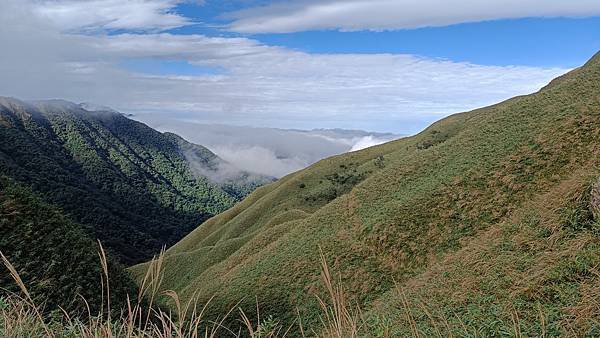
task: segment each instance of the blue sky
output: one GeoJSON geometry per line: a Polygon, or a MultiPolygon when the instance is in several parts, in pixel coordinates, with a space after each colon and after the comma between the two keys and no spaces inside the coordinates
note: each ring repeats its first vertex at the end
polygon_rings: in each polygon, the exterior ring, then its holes
{"type": "MultiPolygon", "coordinates": [[[[175,10],[182,15],[198,23],[167,30],[171,33],[181,35],[203,34],[208,36],[231,37],[247,37],[271,46],[280,46],[309,53],[328,54],[377,54],[381,53],[408,54],[486,65],[505,66],[518,65],[540,67],[574,68],[579,66],[600,50],[600,17],[574,18],[530,18],[497,20],[458,24],[441,27],[377,31],[365,30],[347,32],[335,29],[282,33],[242,34],[225,30],[221,27],[228,22],[220,16],[226,13],[249,7],[251,2],[238,3],[211,1],[202,5],[186,3],[178,5],[175,10]]],[[[146,59],[137,59],[123,63],[126,68],[151,74],[169,74],[194,75],[210,73],[215,74],[224,70],[194,66],[184,61],[166,61],[146,59]]]]}
{"type": "Polygon", "coordinates": [[[247,36],[269,45],[282,46],[310,53],[391,53],[414,54],[428,57],[449,59],[455,61],[470,62],[485,65],[518,65],[573,68],[579,66],[600,49],[600,16],[587,17],[569,18],[562,17],[538,18],[503,19],[436,27],[378,31],[364,30],[347,32],[336,29],[316,30],[278,34],[267,33],[257,34],[241,34],[220,29],[229,22],[222,15],[260,4],[268,4],[270,1],[209,1],[202,5],[186,3],[177,6],[176,11],[197,22],[197,24],[170,30],[173,34],[205,34],[219,36],[247,36]]]}
{"type": "Polygon", "coordinates": [[[502,20],[477,23],[460,24],[444,27],[379,32],[365,31],[356,32],[322,31],[315,31],[286,34],[268,34],[255,36],[256,39],[267,44],[280,45],[313,53],[404,53],[488,65],[520,65],[569,68],[579,66],[600,49],[600,18],[575,19],[558,18],[548,19],[533,18],[513,20],[502,20]]]}
{"type": "Polygon", "coordinates": [[[289,128],[350,128],[413,134],[445,115],[487,105],[518,95],[533,92],[555,77],[583,63],[600,49],[600,0],[492,0],[476,2],[452,0],[202,0],[4,0],[0,2],[0,43],[8,47],[1,63],[0,94],[28,98],[58,98],[96,103],[139,115],[150,114],[201,122],[289,128]]]}

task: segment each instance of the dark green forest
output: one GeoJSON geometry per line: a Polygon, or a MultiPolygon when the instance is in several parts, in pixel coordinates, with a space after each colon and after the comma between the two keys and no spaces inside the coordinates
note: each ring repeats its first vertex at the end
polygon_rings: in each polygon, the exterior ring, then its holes
{"type": "MultiPolygon", "coordinates": [[[[45,310],[56,310],[60,306],[72,313],[80,313],[86,310],[86,306],[81,297],[85,298],[93,313],[97,313],[102,303],[101,280],[102,272],[98,252],[100,247],[82,231],[81,227],[62,215],[56,208],[44,202],[29,189],[5,177],[0,177],[0,247],[16,269],[37,304],[43,305],[45,310]]],[[[118,262],[109,257],[108,262],[111,290],[111,302],[116,310],[122,308],[127,294],[135,295],[136,287],[129,275],[118,262]]],[[[0,287],[3,293],[10,292],[21,295],[20,290],[7,269],[0,263],[0,287]]]]}
{"type": "Polygon", "coordinates": [[[270,179],[242,172],[224,182],[214,183],[202,174],[216,173],[223,161],[206,148],[189,143],[174,134],[162,133],[113,111],[88,111],[75,104],[63,101],[50,101],[27,103],[8,98],[0,100],[0,173],[28,187],[45,201],[59,209],[69,218],[83,227],[83,231],[93,239],[99,239],[112,255],[122,263],[128,265],[149,259],[163,247],[172,245],[208,218],[227,209],[255,188],[270,179]]]}

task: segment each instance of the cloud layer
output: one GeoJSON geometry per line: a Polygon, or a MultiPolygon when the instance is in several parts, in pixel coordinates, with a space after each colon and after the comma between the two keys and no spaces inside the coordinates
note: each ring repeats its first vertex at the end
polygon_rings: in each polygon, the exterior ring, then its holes
{"type": "Polygon", "coordinates": [[[220,157],[240,169],[251,172],[270,176],[279,177],[304,168],[324,158],[350,151],[355,151],[396,139],[399,135],[347,130],[315,130],[309,131],[208,124],[203,124],[180,120],[154,114],[148,114],[133,117],[158,130],[163,131],[173,132],[194,143],[204,145],[220,157]]]}
{"type": "MultiPolygon", "coordinates": [[[[567,70],[554,68],[484,66],[408,55],[386,54],[310,54],[278,47],[267,46],[249,38],[231,38],[159,33],[94,34],[68,33],[40,13],[46,2],[5,0],[0,2],[0,44],[3,48],[0,54],[0,95],[30,99],[61,98],[79,102],[91,102],[114,107],[125,112],[159,112],[196,121],[300,128],[335,127],[393,131],[400,133],[411,133],[443,115],[487,105],[517,95],[532,92],[567,70]],[[123,61],[141,59],[162,61],[184,61],[193,66],[220,70],[202,75],[170,74],[164,75],[146,74],[122,68],[123,61]]],[[[169,24],[167,19],[130,20],[119,16],[109,21],[118,26],[158,27],[169,24]]],[[[132,1],[131,4],[169,4],[174,1],[132,1]]],[[[103,20],[88,19],[78,24],[83,29],[103,20]]],[[[92,4],[110,4],[112,0],[91,0],[92,4]]],[[[55,3],[65,5],[74,1],[59,0],[55,3]]]]}
{"type": "Polygon", "coordinates": [[[290,2],[280,3],[239,11],[228,16],[235,21],[228,27],[232,30],[244,33],[285,33],[312,30],[330,29],[351,30],[388,30],[437,26],[444,26],[461,23],[500,19],[508,19],[530,17],[580,17],[600,15],[600,2],[596,0],[484,0],[356,0],[301,0],[290,2]]]}
{"type": "Polygon", "coordinates": [[[89,0],[85,1],[77,0],[41,0],[31,7],[34,14],[47,20],[63,30],[72,31],[90,31],[123,29],[138,30],[158,30],[178,27],[188,24],[189,20],[173,12],[173,8],[179,3],[185,2],[181,0],[89,0]]]}

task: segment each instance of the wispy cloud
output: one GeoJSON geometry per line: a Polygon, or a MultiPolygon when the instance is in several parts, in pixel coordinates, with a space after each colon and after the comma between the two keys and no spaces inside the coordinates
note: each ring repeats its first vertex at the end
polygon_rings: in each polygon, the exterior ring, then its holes
{"type": "Polygon", "coordinates": [[[500,19],[535,17],[580,17],[600,15],[600,1],[593,0],[465,0],[300,0],[298,1],[282,2],[235,12],[227,16],[234,21],[228,28],[234,31],[245,33],[284,33],[311,30],[331,29],[350,30],[388,30],[437,26],[444,26],[461,23],[500,19]]]}
{"type": "Polygon", "coordinates": [[[123,29],[132,30],[162,30],[182,26],[188,24],[189,20],[173,11],[174,7],[185,0],[90,0],[86,1],[74,0],[42,0],[30,3],[33,14],[45,19],[54,24],[61,30],[70,31],[90,31],[123,29]]]}

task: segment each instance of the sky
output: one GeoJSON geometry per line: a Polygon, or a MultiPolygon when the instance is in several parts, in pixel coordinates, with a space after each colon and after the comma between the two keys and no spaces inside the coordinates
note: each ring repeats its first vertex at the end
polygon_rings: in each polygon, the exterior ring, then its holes
{"type": "Polygon", "coordinates": [[[161,118],[196,122],[284,128],[341,128],[410,134],[418,132],[432,122],[450,114],[492,104],[514,96],[534,92],[555,77],[581,65],[600,49],[600,0],[278,0],[0,0],[0,95],[28,99],[56,98],[109,106],[141,118],[161,118]]]}

